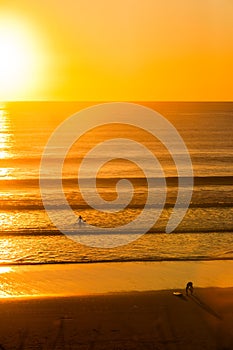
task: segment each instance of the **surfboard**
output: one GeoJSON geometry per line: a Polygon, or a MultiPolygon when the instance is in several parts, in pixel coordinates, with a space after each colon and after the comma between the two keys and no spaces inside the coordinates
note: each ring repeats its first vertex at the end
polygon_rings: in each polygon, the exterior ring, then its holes
{"type": "Polygon", "coordinates": [[[181,296],[184,295],[180,292],[173,292],[173,295],[177,296],[181,296]]]}

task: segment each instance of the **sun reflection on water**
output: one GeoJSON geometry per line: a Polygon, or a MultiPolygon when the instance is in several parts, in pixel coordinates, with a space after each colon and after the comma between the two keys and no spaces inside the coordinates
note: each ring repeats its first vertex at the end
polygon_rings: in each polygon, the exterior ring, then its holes
{"type": "Polygon", "coordinates": [[[1,266],[0,269],[0,274],[8,273],[12,271],[12,268],[8,266],[1,266]]]}
{"type": "MultiPolygon", "coordinates": [[[[12,144],[13,140],[13,136],[10,129],[10,121],[9,116],[6,110],[2,108],[1,110],[0,108],[0,161],[3,160],[7,159],[12,157],[11,152],[12,144]]],[[[9,178],[12,169],[7,167],[1,167],[0,165],[0,179],[4,178],[5,179],[9,178]]]]}

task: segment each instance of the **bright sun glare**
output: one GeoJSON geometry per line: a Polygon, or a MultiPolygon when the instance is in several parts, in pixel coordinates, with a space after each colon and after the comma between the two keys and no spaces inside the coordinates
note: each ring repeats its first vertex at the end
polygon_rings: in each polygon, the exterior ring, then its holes
{"type": "Polygon", "coordinates": [[[41,65],[41,62],[38,62],[38,44],[29,29],[24,24],[19,22],[20,21],[6,19],[0,20],[0,94],[0,100],[5,100],[17,98],[18,96],[22,96],[35,87],[37,83],[37,78],[39,75],[37,69],[38,65],[41,65]]]}

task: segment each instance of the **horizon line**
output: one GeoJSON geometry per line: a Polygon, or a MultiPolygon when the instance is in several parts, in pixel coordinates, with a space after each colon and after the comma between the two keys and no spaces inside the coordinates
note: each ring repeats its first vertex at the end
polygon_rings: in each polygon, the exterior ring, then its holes
{"type": "Polygon", "coordinates": [[[0,103],[11,103],[40,102],[56,102],[77,103],[106,103],[112,103],[116,102],[135,103],[133,102],[143,103],[147,102],[148,103],[233,103],[233,99],[231,100],[113,100],[83,100],[68,100],[50,99],[52,100],[46,99],[36,99],[28,100],[30,99],[27,99],[23,100],[10,100],[0,101],[0,103]]]}

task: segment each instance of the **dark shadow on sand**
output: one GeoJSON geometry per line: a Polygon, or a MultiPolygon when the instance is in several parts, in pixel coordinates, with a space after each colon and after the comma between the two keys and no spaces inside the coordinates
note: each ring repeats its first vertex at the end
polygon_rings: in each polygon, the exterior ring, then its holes
{"type": "Polygon", "coordinates": [[[187,297],[182,294],[180,295],[174,295],[175,297],[179,299],[187,302],[189,300],[186,298],[187,297]]]}
{"type": "Polygon", "coordinates": [[[204,302],[196,295],[190,295],[190,299],[193,301],[204,310],[213,316],[220,320],[222,320],[222,317],[217,313],[208,305],[204,302]]]}

